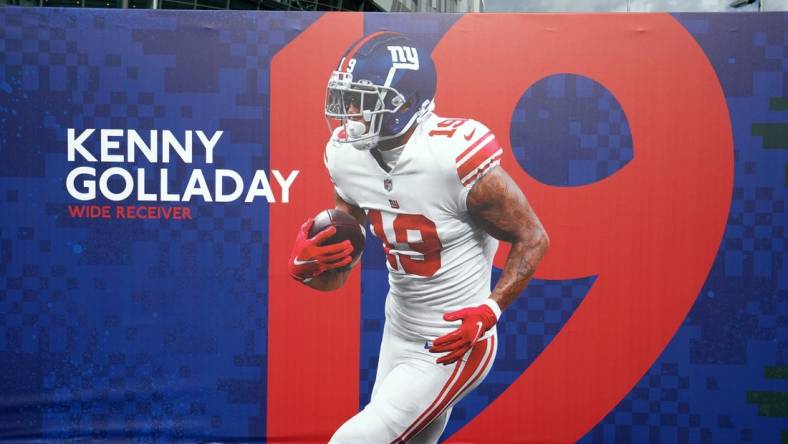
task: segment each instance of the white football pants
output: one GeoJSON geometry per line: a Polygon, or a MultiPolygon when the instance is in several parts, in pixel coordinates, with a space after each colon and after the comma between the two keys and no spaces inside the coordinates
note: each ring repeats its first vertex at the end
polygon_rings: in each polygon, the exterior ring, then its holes
{"type": "Polygon", "coordinates": [[[497,347],[495,328],[491,330],[457,363],[446,366],[434,361],[443,354],[431,354],[425,347],[425,342],[402,338],[385,326],[375,382],[370,402],[365,408],[342,425],[330,440],[330,444],[427,443],[436,443],[445,428],[453,405],[482,382],[492,367],[497,347]]]}

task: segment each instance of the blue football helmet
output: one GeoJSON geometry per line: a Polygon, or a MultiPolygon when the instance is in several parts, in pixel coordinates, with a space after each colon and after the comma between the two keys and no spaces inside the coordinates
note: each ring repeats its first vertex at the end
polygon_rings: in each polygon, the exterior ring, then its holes
{"type": "Polygon", "coordinates": [[[340,60],[338,68],[332,73],[328,83],[325,108],[325,115],[334,141],[352,144],[356,149],[367,150],[373,148],[380,142],[401,136],[433,109],[436,84],[435,68],[430,55],[430,51],[402,34],[382,30],[367,36],[353,44],[340,60]]]}

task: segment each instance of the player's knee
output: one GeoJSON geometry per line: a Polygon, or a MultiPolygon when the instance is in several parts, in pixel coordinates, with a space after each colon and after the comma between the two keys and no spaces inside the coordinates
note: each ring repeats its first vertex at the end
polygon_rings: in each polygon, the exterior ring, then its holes
{"type": "Polygon", "coordinates": [[[381,418],[369,409],[364,409],[346,422],[337,430],[330,440],[328,444],[367,444],[386,443],[390,442],[389,437],[391,433],[381,418]]]}
{"type": "Polygon", "coordinates": [[[338,429],[330,439],[328,444],[349,444],[360,443],[364,442],[358,434],[353,428],[349,426],[347,422],[338,429]]]}

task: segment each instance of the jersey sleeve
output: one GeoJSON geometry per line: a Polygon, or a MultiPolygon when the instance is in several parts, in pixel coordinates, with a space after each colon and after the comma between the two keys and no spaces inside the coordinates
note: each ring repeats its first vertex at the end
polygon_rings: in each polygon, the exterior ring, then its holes
{"type": "Polygon", "coordinates": [[[467,195],[476,183],[486,174],[500,164],[503,151],[502,147],[491,130],[481,123],[473,120],[468,120],[459,130],[460,134],[453,137],[454,141],[451,151],[452,155],[452,173],[455,179],[459,184],[459,192],[457,203],[459,207],[463,211],[467,209],[466,204],[467,195]]]}
{"type": "Polygon", "coordinates": [[[501,146],[494,135],[487,127],[480,123],[474,121],[475,125],[471,133],[471,137],[466,146],[457,153],[455,157],[455,166],[458,178],[464,187],[470,189],[487,172],[495,166],[499,164],[503,151],[501,146]]]}
{"type": "Polygon", "coordinates": [[[336,155],[335,150],[339,149],[333,141],[329,140],[324,151],[324,164],[328,172],[330,180],[336,194],[346,202],[353,205],[357,205],[355,201],[348,196],[347,193],[343,192],[334,176],[335,164],[335,159],[336,155]]]}

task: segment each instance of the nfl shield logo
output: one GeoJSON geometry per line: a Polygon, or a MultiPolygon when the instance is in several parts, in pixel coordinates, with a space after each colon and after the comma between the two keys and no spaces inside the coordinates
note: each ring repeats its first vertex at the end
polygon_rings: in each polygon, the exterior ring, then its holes
{"type": "Polygon", "coordinates": [[[391,191],[393,188],[393,183],[391,179],[387,178],[384,181],[384,187],[386,190],[387,191],[391,191]]]}

